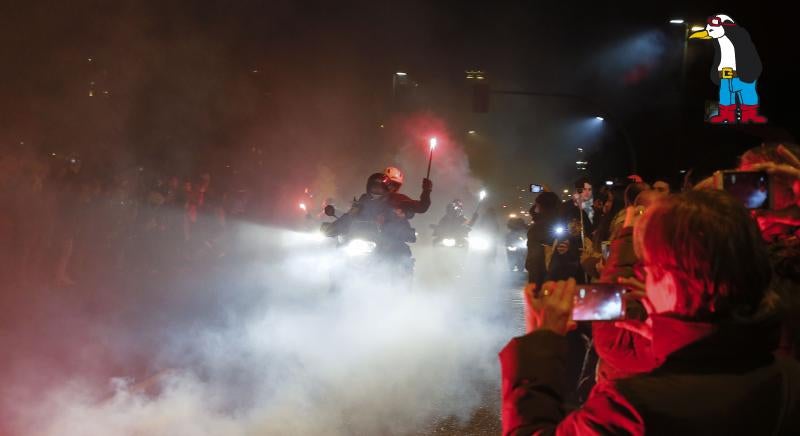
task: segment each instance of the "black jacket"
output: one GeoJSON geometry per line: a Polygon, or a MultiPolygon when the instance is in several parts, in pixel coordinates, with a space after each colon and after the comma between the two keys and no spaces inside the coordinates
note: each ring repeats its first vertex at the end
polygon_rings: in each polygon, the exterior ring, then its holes
{"type": "Polygon", "coordinates": [[[555,213],[550,215],[545,215],[537,216],[534,222],[529,228],[527,234],[527,254],[525,266],[529,276],[529,283],[535,283],[540,286],[545,280],[547,271],[545,261],[544,245],[552,245],[555,238],[554,229],[557,223],[557,217],[555,213]]]}
{"type": "Polygon", "coordinates": [[[503,435],[557,434],[561,435],[606,434],[723,435],[800,435],[800,365],[797,361],[773,357],[772,351],[776,345],[776,324],[723,326],[687,322],[654,315],[652,352],[661,366],[650,373],[620,380],[599,382],[581,408],[569,414],[564,407],[565,394],[564,369],[566,362],[566,337],[547,331],[540,331],[512,340],[500,354],[502,373],[503,435]]]}
{"type": "MultiPolygon", "coordinates": [[[[758,79],[762,71],[762,64],[760,58],[748,32],[743,28],[736,26],[726,27],[725,34],[730,40],[734,47],[736,60],[736,70],[739,77],[743,82],[751,83],[758,79]]],[[[714,84],[719,85],[720,81],[718,66],[721,60],[721,51],[719,42],[714,39],[714,45],[715,53],[710,74],[711,80],[714,84]]]]}

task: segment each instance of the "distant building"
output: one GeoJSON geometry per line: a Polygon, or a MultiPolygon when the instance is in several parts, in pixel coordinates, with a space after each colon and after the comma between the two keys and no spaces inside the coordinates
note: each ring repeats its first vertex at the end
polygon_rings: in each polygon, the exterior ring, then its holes
{"type": "Polygon", "coordinates": [[[465,78],[467,83],[472,89],[472,108],[474,113],[485,113],[489,112],[490,98],[490,92],[488,79],[484,71],[476,69],[465,71],[465,78]]]}
{"type": "Polygon", "coordinates": [[[576,170],[580,173],[586,172],[588,169],[589,162],[587,161],[586,154],[583,148],[579,147],[578,146],[576,156],[576,170]]]}

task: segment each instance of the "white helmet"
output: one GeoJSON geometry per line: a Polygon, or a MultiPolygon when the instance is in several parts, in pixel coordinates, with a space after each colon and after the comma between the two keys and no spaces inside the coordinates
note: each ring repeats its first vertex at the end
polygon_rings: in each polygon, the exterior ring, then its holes
{"type": "Polygon", "coordinates": [[[384,172],[389,181],[401,186],[404,182],[404,176],[402,172],[398,168],[394,167],[387,167],[384,172]]]}

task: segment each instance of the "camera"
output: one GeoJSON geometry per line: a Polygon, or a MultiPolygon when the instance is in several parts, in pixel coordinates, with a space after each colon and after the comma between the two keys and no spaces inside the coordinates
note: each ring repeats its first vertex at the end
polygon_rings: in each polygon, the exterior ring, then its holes
{"type": "Polygon", "coordinates": [[[530,192],[533,193],[539,193],[543,192],[543,186],[541,185],[535,184],[531,184],[530,187],[530,192]]]}
{"type": "Polygon", "coordinates": [[[602,241],[601,243],[601,247],[602,255],[603,259],[607,261],[609,259],[611,251],[610,248],[610,241],[602,241]]]}
{"type": "Polygon", "coordinates": [[[594,283],[596,284],[579,285],[578,292],[575,298],[575,302],[572,315],[573,321],[612,321],[625,319],[625,302],[623,295],[630,290],[619,284],[603,283],[594,283]]]}
{"type": "Polygon", "coordinates": [[[769,174],[763,171],[758,172],[754,171],[718,171],[714,173],[714,180],[716,188],[726,191],[738,199],[749,209],[773,209],[773,199],[771,181],[769,174]]]}

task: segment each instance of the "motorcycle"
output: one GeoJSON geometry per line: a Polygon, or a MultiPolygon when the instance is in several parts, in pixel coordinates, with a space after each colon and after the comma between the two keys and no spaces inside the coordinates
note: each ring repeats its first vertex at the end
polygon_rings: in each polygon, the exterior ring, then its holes
{"type": "Polygon", "coordinates": [[[451,248],[466,248],[469,244],[467,235],[469,231],[468,229],[464,232],[458,232],[462,234],[456,234],[456,232],[440,232],[440,229],[438,225],[433,224],[430,226],[433,230],[433,243],[434,247],[451,248]]]}
{"type": "Polygon", "coordinates": [[[482,252],[489,251],[493,245],[492,238],[487,234],[479,232],[473,232],[471,228],[465,225],[461,228],[443,230],[437,225],[430,225],[434,231],[433,236],[433,243],[434,247],[467,249],[470,252],[482,252]]]}
{"type": "Polygon", "coordinates": [[[520,218],[510,218],[507,224],[508,232],[506,235],[506,252],[509,269],[513,272],[525,272],[525,262],[527,255],[527,233],[528,227],[524,220],[520,218]]]}
{"type": "Polygon", "coordinates": [[[527,255],[527,237],[511,233],[507,235],[506,242],[506,251],[509,268],[513,272],[523,272],[525,269],[525,262],[527,255]]]}
{"type": "Polygon", "coordinates": [[[324,208],[325,215],[338,219],[332,223],[322,223],[321,230],[324,235],[328,237],[336,238],[338,246],[346,256],[356,258],[362,258],[371,256],[375,252],[380,236],[380,232],[377,223],[370,221],[354,219],[349,221],[345,229],[339,229],[335,227],[339,219],[336,215],[334,206],[329,205],[324,208]]]}
{"type": "Polygon", "coordinates": [[[341,259],[340,266],[335,274],[333,287],[337,289],[345,273],[356,273],[360,277],[368,277],[376,275],[390,274],[393,278],[401,281],[408,280],[413,276],[414,261],[407,243],[416,241],[416,235],[411,227],[406,223],[407,228],[394,229],[387,229],[387,225],[379,226],[375,220],[362,220],[352,216],[341,228],[337,228],[337,224],[343,217],[337,217],[333,205],[327,205],[324,210],[326,216],[338,218],[334,223],[322,223],[321,230],[327,237],[336,238],[338,247],[344,255],[341,259]],[[398,231],[403,234],[398,236],[398,231]]]}

